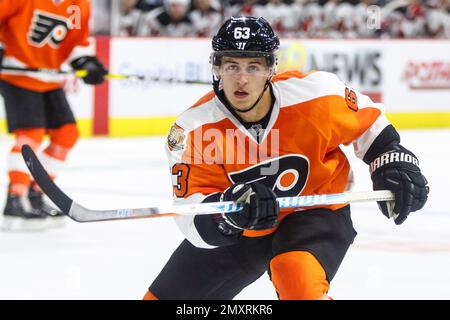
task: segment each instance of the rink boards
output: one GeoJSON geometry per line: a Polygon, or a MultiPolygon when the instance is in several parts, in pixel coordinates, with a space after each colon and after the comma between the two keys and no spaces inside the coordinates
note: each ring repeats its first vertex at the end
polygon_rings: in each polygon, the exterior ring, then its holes
{"type": "MultiPolygon", "coordinates": [[[[290,69],[313,70],[323,70],[336,73],[340,79],[369,96],[375,101],[384,103],[388,117],[398,128],[427,128],[450,127],[450,60],[448,56],[450,41],[440,40],[316,40],[282,39],[278,67],[279,71],[290,69]]],[[[126,136],[155,135],[166,134],[176,115],[188,108],[212,88],[208,85],[192,85],[157,83],[150,81],[113,80],[106,84],[94,88],[86,86],[80,81],[71,80],[66,84],[69,100],[77,118],[83,136],[95,135],[126,136]]],[[[209,62],[210,39],[128,38],[101,38],[96,39],[96,52],[113,73],[140,74],[149,77],[171,78],[189,80],[212,81],[209,62]]],[[[4,118],[3,108],[0,108],[0,119],[4,118]]],[[[4,130],[4,121],[0,121],[0,129],[4,130]]]]}

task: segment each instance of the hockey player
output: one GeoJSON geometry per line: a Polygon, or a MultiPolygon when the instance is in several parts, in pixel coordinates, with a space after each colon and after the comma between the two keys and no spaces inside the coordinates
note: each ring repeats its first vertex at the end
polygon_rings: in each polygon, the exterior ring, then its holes
{"type": "Polygon", "coordinates": [[[29,144],[35,151],[39,148],[45,135],[49,134],[50,144],[41,152],[41,157],[52,176],[55,176],[78,138],[78,132],[74,116],[68,103],[59,78],[38,73],[18,74],[5,70],[1,70],[1,66],[11,67],[59,69],[63,63],[68,61],[74,70],[88,70],[88,75],[82,79],[87,84],[98,84],[102,82],[107,71],[97,58],[88,53],[88,47],[90,4],[88,0],[0,0],[0,40],[4,45],[4,56],[0,69],[0,92],[5,102],[8,130],[15,135],[15,143],[10,153],[8,165],[9,185],[6,204],[3,213],[3,229],[16,229],[41,228],[47,226],[49,222],[62,219],[48,218],[50,214],[58,216],[58,212],[44,201],[41,190],[31,182],[29,173],[20,153],[22,144],[29,144]]]}
{"type": "Polygon", "coordinates": [[[395,193],[395,201],[378,203],[382,213],[399,224],[403,223],[411,212],[421,209],[425,204],[429,190],[415,155],[400,144],[400,136],[383,114],[380,106],[342,82],[333,74],[319,71],[306,74],[292,71],[275,74],[276,58],[279,40],[268,23],[263,18],[233,17],[225,22],[213,39],[211,60],[214,76],[214,89],[178,117],[169,134],[167,145],[175,202],[182,204],[215,201],[235,201],[245,205],[240,213],[176,217],[176,221],[186,238],[174,252],[145,295],[144,299],[231,299],[268,270],[279,299],[328,299],[329,286],[356,234],[353,227],[348,204],[319,206],[305,210],[279,210],[276,197],[341,193],[350,188],[351,172],[349,162],[339,146],[353,144],[357,156],[369,165],[374,189],[388,189],[395,193]]]}

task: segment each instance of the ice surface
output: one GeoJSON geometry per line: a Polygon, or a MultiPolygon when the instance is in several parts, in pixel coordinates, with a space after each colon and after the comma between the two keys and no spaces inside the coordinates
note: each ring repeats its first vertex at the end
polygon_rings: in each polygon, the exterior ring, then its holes
{"type": "MultiPolygon", "coordinates": [[[[183,237],[171,218],[88,223],[83,224],[69,221],[65,228],[29,233],[0,233],[0,299],[140,299],[183,237]]],[[[334,299],[450,299],[450,211],[447,205],[448,196],[450,144],[450,130],[432,130],[428,131],[401,131],[402,143],[417,154],[431,187],[430,199],[422,212],[414,213],[402,226],[396,226],[379,212],[375,203],[353,204],[352,216],[358,235],[331,285],[330,294],[334,299]]],[[[129,139],[93,138],[80,140],[68,159],[67,167],[57,180],[62,189],[82,205],[95,209],[145,207],[171,203],[170,177],[163,148],[164,139],[146,137],[129,139]]],[[[238,295],[235,299],[277,299],[269,278],[265,275],[238,295]]],[[[7,188],[6,157],[13,140],[3,135],[0,139],[0,207],[3,208],[7,188]]],[[[366,164],[354,157],[350,148],[346,148],[355,172],[356,183],[355,190],[363,191],[372,189],[366,164]]]]}

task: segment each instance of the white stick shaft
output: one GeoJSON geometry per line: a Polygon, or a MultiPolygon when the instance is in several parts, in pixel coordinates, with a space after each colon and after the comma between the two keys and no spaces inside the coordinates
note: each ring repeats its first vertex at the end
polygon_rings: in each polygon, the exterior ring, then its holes
{"type": "MultiPolygon", "coordinates": [[[[85,208],[78,204],[73,202],[70,209],[69,216],[76,220],[81,222],[123,219],[144,218],[180,215],[187,216],[237,212],[242,209],[242,205],[234,202],[219,202],[179,205],[160,207],[156,207],[132,209],[100,210],[93,210],[85,208]]],[[[394,195],[389,191],[384,190],[380,191],[358,192],[350,193],[330,194],[306,196],[277,198],[280,208],[296,208],[323,205],[340,204],[351,202],[374,201],[383,201],[394,200],[394,195]]]]}
{"type": "MultiPolygon", "coordinates": [[[[321,205],[325,205],[340,204],[352,202],[383,201],[394,200],[394,196],[392,192],[387,190],[381,190],[377,191],[373,191],[333,194],[314,195],[310,196],[287,197],[277,198],[279,204],[281,209],[286,208],[296,208],[321,205]]],[[[202,203],[199,204],[172,206],[172,212],[181,215],[196,215],[201,214],[224,213],[239,211],[242,207],[240,205],[230,201],[226,202],[202,203]]]]}

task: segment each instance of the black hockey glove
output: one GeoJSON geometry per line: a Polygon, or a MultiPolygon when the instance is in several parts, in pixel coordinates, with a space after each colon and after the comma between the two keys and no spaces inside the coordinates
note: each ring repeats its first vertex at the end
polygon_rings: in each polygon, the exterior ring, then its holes
{"type": "Polygon", "coordinates": [[[85,83],[93,85],[100,84],[104,81],[105,75],[109,73],[104,67],[102,63],[94,56],[84,56],[77,59],[73,60],[70,64],[74,70],[85,70],[88,72],[86,76],[82,78],[85,83]]]}
{"type": "Polygon", "coordinates": [[[378,202],[378,206],[384,215],[389,218],[393,217],[396,224],[398,225],[404,222],[410,213],[421,209],[426,203],[429,191],[428,183],[425,177],[421,173],[418,160],[414,154],[397,143],[388,151],[380,155],[370,163],[370,170],[374,190],[381,190],[386,189],[392,191],[395,195],[395,201],[378,202]]]}
{"type": "Polygon", "coordinates": [[[238,183],[233,185],[224,191],[221,197],[221,201],[235,201],[244,205],[242,211],[235,213],[227,213],[222,215],[225,222],[233,228],[238,230],[243,229],[259,230],[272,228],[277,225],[278,221],[279,205],[276,200],[276,196],[274,192],[263,184],[258,182],[255,182],[250,184],[238,183]]]}

